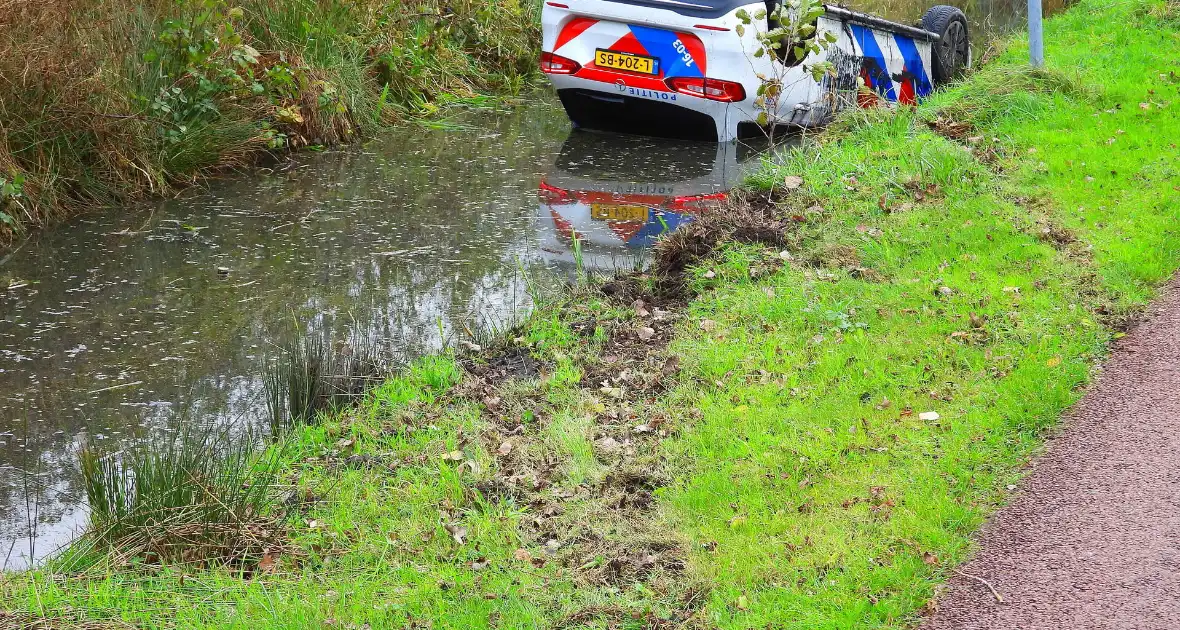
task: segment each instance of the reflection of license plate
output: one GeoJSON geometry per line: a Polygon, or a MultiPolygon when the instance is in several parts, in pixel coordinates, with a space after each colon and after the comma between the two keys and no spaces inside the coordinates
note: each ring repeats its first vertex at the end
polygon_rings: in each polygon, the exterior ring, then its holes
{"type": "Polygon", "coordinates": [[[647,221],[649,210],[646,206],[630,205],[614,205],[592,204],[591,209],[591,217],[596,220],[619,221],[647,221]]]}
{"type": "Polygon", "coordinates": [[[601,49],[597,49],[595,55],[595,65],[602,68],[607,68],[646,74],[657,74],[656,58],[601,49]]]}

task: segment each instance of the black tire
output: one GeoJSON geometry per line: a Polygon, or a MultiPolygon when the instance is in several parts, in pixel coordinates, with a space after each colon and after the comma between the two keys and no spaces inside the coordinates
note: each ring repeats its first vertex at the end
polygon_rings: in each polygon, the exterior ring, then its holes
{"type": "Polygon", "coordinates": [[[936,5],[928,10],[919,23],[923,29],[937,34],[942,38],[932,46],[933,83],[936,87],[944,85],[961,75],[968,65],[970,56],[968,22],[962,11],[955,7],[944,5],[936,5]]]}

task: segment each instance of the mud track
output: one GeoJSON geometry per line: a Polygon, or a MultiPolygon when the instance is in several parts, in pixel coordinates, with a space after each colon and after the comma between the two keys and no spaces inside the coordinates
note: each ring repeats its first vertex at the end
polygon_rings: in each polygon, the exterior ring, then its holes
{"type": "Polygon", "coordinates": [[[1048,444],[1011,504],[997,513],[982,532],[976,557],[958,570],[923,628],[927,630],[960,629],[1180,629],[1180,332],[1180,281],[1174,281],[1145,317],[1115,348],[1101,375],[1083,399],[1066,418],[1062,433],[1048,444]]]}

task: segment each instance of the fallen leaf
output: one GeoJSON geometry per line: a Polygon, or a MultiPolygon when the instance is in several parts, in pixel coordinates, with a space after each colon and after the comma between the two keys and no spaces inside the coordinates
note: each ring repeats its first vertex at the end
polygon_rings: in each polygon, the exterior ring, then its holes
{"type": "Polygon", "coordinates": [[[1019,293],[1021,288],[1013,286],[1007,286],[1002,288],[1002,291],[1006,293],[1019,293]]]}
{"type": "Polygon", "coordinates": [[[485,568],[490,564],[486,557],[481,557],[476,559],[471,562],[471,568],[477,571],[481,570],[485,568]]]}
{"type": "Polygon", "coordinates": [[[747,520],[748,520],[746,516],[742,515],[732,517],[728,522],[728,525],[732,528],[736,528],[746,524],[747,520]]]}
{"type": "Polygon", "coordinates": [[[497,396],[486,396],[482,401],[485,406],[489,411],[494,412],[500,408],[501,398],[497,396]]]}
{"type": "Polygon", "coordinates": [[[465,544],[465,539],[468,533],[467,528],[456,524],[448,524],[444,526],[446,530],[459,545],[465,544]]]}
{"type": "Polygon", "coordinates": [[[714,330],[716,327],[716,321],[706,319],[701,321],[699,325],[701,329],[707,332],[714,330]]]}
{"type": "Polygon", "coordinates": [[[600,451],[606,454],[612,454],[618,452],[621,448],[622,444],[610,436],[606,436],[595,441],[595,447],[600,451]]]}
{"type": "Polygon", "coordinates": [[[891,406],[892,402],[887,398],[883,398],[881,402],[875,407],[878,410],[883,410],[887,409],[891,406]]]}
{"type": "Polygon", "coordinates": [[[925,421],[935,421],[940,419],[940,415],[934,411],[929,411],[927,412],[923,412],[918,415],[919,419],[925,421]]]}
{"type": "Polygon", "coordinates": [[[601,392],[611,397],[616,399],[623,398],[624,394],[622,388],[616,387],[612,387],[608,385],[604,384],[600,389],[601,392]]]}
{"type": "Polygon", "coordinates": [[[746,611],[749,607],[749,603],[747,598],[744,594],[738,597],[736,603],[736,607],[740,610],[746,611]]]}
{"type": "Polygon", "coordinates": [[[779,252],[779,256],[781,260],[788,261],[793,260],[793,255],[788,251],[784,250],[779,252]]]}
{"type": "Polygon", "coordinates": [[[637,330],[637,335],[641,340],[645,341],[650,340],[654,336],[655,332],[653,328],[649,327],[642,327],[637,330]]]}
{"type": "Polygon", "coordinates": [[[532,554],[527,550],[522,548],[515,550],[513,556],[517,561],[526,562],[531,562],[532,558],[532,554]]]}
{"type": "Polygon", "coordinates": [[[1139,105],[1140,109],[1145,110],[1151,109],[1150,108],[1150,103],[1144,102],[1140,102],[1139,105]]]}
{"type": "Polygon", "coordinates": [[[472,352],[480,352],[483,348],[479,345],[474,343],[467,340],[460,340],[460,345],[472,352]]]}
{"type": "Polygon", "coordinates": [[[451,461],[458,462],[464,460],[464,455],[462,451],[452,451],[443,455],[442,458],[445,461],[451,461]]]}
{"type": "Polygon", "coordinates": [[[922,559],[925,564],[930,565],[935,565],[939,564],[939,560],[938,556],[932,553],[927,551],[922,554],[922,559]]]}
{"type": "Polygon", "coordinates": [[[763,287],[763,291],[768,298],[773,299],[776,297],[775,291],[774,291],[773,287],[763,287]]]}
{"type": "Polygon", "coordinates": [[[789,191],[795,191],[803,185],[804,181],[802,177],[792,175],[785,178],[783,182],[784,188],[789,191]]]}
{"type": "Polygon", "coordinates": [[[638,425],[633,428],[633,431],[638,434],[651,433],[664,423],[664,418],[660,417],[656,417],[645,423],[638,425]]]}
{"type": "Polygon", "coordinates": [[[1055,367],[1060,364],[1062,360],[1060,356],[1054,356],[1046,361],[1046,366],[1050,368],[1055,367]]]}
{"type": "Polygon", "coordinates": [[[258,571],[262,573],[273,573],[276,569],[278,560],[277,556],[274,552],[267,550],[263,555],[258,564],[258,571]]]}
{"type": "Polygon", "coordinates": [[[506,456],[512,452],[513,446],[512,442],[506,440],[501,444],[497,450],[497,454],[501,456],[506,456]]]}
{"type": "Polygon", "coordinates": [[[341,451],[345,451],[349,449],[355,445],[356,440],[353,438],[342,438],[335,443],[336,448],[341,451]]]}
{"type": "Polygon", "coordinates": [[[703,277],[707,279],[712,279],[716,277],[716,273],[712,270],[709,270],[703,274],[703,277]]]}

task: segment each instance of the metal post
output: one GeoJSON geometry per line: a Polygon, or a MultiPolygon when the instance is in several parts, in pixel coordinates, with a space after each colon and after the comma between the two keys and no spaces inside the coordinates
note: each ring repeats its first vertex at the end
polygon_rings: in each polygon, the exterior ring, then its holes
{"type": "Polygon", "coordinates": [[[1041,0],[1028,0],[1028,20],[1030,63],[1034,68],[1041,68],[1044,64],[1044,59],[1042,25],[1042,4],[1041,0]]]}

